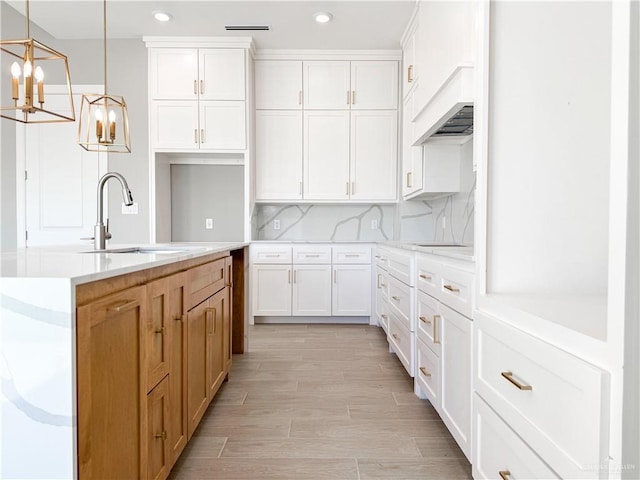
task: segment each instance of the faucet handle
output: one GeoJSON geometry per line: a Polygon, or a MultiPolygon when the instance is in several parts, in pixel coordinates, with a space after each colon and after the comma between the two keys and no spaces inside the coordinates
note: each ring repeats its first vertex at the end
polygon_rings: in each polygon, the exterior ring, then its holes
{"type": "Polygon", "coordinates": [[[95,237],[93,236],[91,237],[81,237],[80,240],[91,240],[91,241],[95,240],[95,237]]]}
{"type": "Polygon", "coordinates": [[[110,232],[109,231],[109,218],[106,219],[105,235],[105,239],[108,240],[112,238],[112,236],[110,232]]]}

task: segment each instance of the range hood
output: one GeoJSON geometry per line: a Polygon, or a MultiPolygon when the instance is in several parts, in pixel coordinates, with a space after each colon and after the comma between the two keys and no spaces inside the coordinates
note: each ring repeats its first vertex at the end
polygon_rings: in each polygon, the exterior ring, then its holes
{"type": "Polygon", "coordinates": [[[448,119],[445,119],[444,123],[432,134],[430,138],[456,137],[472,135],[473,131],[473,105],[462,107],[448,119]]]}

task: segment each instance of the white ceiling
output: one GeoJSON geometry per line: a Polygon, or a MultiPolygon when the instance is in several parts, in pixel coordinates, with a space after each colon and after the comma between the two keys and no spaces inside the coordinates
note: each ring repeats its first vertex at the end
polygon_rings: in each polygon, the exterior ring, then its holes
{"type": "MultiPolygon", "coordinates": [[[[109,0],[107,4],[108,16],[108,38],[138,38],[144,35],[183,36],[253,36],[259,49],[400,49],[399,40],[415,6],[415,0],[297,1],[238,0],[216,1],[201,1],[109,0]],[[270,25],[271,32],[225,32],[224,25],[270,25]],[[151,13],[156,10],[165,10],[173,15],[173,21],[161,24],[153,19],[151,13]],[[317,24],[311,16],[317,11],[330,11],[334,19],[327,24],[317,24]]],[[[102,38],[102,0],[79,0],[69,1],[47,0],[30,0],[30,19],[57,39],[89,39],[102,38]]],[[[25,2],[21,0],[3,0],[21,13],[25,11],[25,2]]]]}

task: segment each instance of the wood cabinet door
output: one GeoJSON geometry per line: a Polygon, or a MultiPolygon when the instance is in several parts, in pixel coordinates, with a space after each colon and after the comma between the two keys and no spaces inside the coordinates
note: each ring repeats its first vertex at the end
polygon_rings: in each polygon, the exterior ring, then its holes
{"type": "Polygon", "coordinates": [[[350,196],[352,200],[370,201],[381,200],[396,200],[397,178],[397,112],[393,110],[368,111],[352,111],[351,116],[351,151],[350,174],[351,185],[350,196]]]}
{"type": "Polygon", "coordinates": [[[198,150],[199,146],[198,101],[150,101],[151,144],[154,148],[163,149],[198,150]]]}
{"type": "Polygon", "coordinates": [[[200,148],[204,150],[244,150],[246,146],[245,115],[245,101],[200,101],[200,148]]]}
{"type": "Polygon", "coordinates": [[[169,278],[156,280],[147,285],[148,302],[149,306],[145,332],[147,353],[146,358],[146,376],[147,392],[151,391],[169,372],[169,345],[168,328],[170,328],[169,307],[169,278]]]}
{"type": "Polygon", "coordinates": [[[224,367],[225,363],[224,354],[224,330],[223,325],[226,312],[228,309],[228,289],[224,288],[208,300],[208,306],[206,310],[207,320],[207,357],[206,361],[207,365],[207,380],[208,402],[212,400],[221,384],[224,377],[224,367]]]}
{"type": "Polygon", "coordinates": [[[145,369],[145,340],[147,311],[146,286],[138,286],[106,297],[77,308],[78,468],[80,478],[147,478],[146,394],[145,369]]]}
{"type": "Polygon", "coordinates": [[[256,110],[269,109],[302,110],[302,61],[288,60],[257,60],[255,63],[255,82],[256,110]]]}
{"type": "Polygon", "coordinates": [[[244,49],[228,49],[212,48],[210,49],[199,49],[199,72],[200,76],[198,88],[201,100],[245,100],[245,54],[244,49]]]}
{"type": "Polygon", "coordinates": [[[349,180],[349,128],[350,120],[348,111],[304,111],[304,117],[303,162],[304,184],[304,198],[308,200],[345,200],[349,198],[350,187],[349,180]]]}
{"type": "Polygon", "coordinates": [[[147,396],[147,414],[148,418],[147,425],[148,459],[148,473],[147,478],[150,480],[163,480],[167,478],[172,465],[170,450],[170,444],[168,436],[170,411],[169,388],[169,378],[167,375],[147,396]]]}
{"type": "Polygon", "coordinates": [[[332,311],[332,315],[337,316],[371,316],[371,265],[333,265],[332,311]]]}
{"type": "Polygon", "coordinates": [[[188,438],[190,439],[205,411],[208,404],[208,375],[207,358],[209,330],[210,325],[208,312],[209,302],[205,300],[187,313],[187,402],[188,424],[188,438]]]}
{"type": "Polygon", "coordinates": [[[309,316],[331,316],[331,265],[294,265],[293,270],[292,315],[309,316]]]}
{"type": "Polygon", "coordinates": [[[292,311],[291,282],[291,265],[263,264],[253,266],[252,274],[252,315],[257,316],[290,316],[292,311]]]}
{"type": "Polygon", "coordinates": [[[233,333],[232,329],[233,321],[233,290],[234,286],[233,275],[233,258],[230,256],[225,258],[226,274],[226,301],[223,320],[223,356],[225,364],[224,369],[225,373],[228,374],[232,363],[232,353],[233,333]]]}
{"type": "Polygon", "coordinates": [[[303,195],[302,182],[303,123],[301,111],[285,111],[259,110],[255,112],[256,130],[256,200],[301,200],[303,195]]]}
{"type": "Polygon", "coordinates": [[[351,100],[350,69],[350,61],[303,61],[304,103],[304,108],[310,110],[349,109],[351,100]]]}
{"type": "Polygon", "coordinates": [[[351,110],[389,109],[396,110],[398,105],[398,62],[394,61],[351,61],[351,110]]]}
{"type": "Polygon", "coordinates": [[[150,98],[154,100],[197,100],[198,96],[198,56],[197,49],[173,48],[151,48],[150,53],[150,69],[149,73],[150,83],[150,98]]]}

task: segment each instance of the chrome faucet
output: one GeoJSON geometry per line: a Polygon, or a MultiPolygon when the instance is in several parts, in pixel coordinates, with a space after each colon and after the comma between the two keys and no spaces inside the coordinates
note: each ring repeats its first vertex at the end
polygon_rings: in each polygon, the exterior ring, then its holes
{"type": "Polygon", "coordinates": [[[122,187],[122,191],[125,205],[129,206],[133,204],[133,198],[131,192],[125,179],[122,175],[116,172],[107,172],[99,181],[97,191],[97,223],[94,228],[94,249],[99,250],[104,250],[106,247],[106,240],[110,239],[112,236],[108,229],[108,218],[107,221],[106,227],[103,222],[103,194],[104,186],[110,178],[116,178],[120,183],[122,187]]]}

